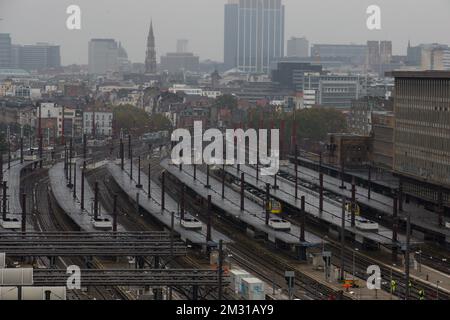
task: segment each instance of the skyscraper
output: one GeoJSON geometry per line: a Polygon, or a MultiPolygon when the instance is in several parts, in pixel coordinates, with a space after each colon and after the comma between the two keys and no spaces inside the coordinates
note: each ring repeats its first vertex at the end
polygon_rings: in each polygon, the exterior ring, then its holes
{"type": "Polygon", "coordinates": [[[287,41],[287,57],[297,57],[304,58],[309,56],[309,41],[305,38],[299,38],[293,37],[287,41]]]}
{"type": "Polygon", "coordinates": [[[147,40],[147,47],[145,63],[145,67],[146,73],[151,74],[152,74],[156,73],[157,69],[156,55],[155,44],[155,40],[152,23],[151,21],[148,37],[147,40]]]}
{"type": "Polygon", "coordinates": [[[61,66],[60,47],[55,45],[51,45],[46,43],[38,43],[34,45],[25,45],[19,47],[19,64],[20,68],[27,70],[39,70],[51,68],[57,68],[61,66]]]}
{"type": "Polygon", "coordinates": [[[11,66],[11,49],[12,51],[11,44],[11,38],[9,34],[1,33],[0,34],[0,68],[10,68],[11,66]]]}
{"type": "Polygon", "coordinates": [[[117,42],[113,39],[92,39],[89,43],[89,74],[105,74],[108,72],[113,72],[118,71],[118,62],[119,48],[117,42]]]}
{"type": "Polygon", "coordinates": [[[284,56],[284,5],[282,5],[282,0],[230,0],[225,6],[224,62],[227,69],[235,67],[244,72],[255,73],[267,73],[269,70],[270,63],[284,56]]]}

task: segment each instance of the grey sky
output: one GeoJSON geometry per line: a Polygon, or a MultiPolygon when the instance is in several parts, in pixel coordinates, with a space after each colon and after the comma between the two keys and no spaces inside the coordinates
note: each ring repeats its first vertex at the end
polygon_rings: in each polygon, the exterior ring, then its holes
{"type": "MultiPolygon", "coordinates": [[[[89,39],[107,37],[121,41],[133,62],[140,62],[144,60],[146,39],[150,19],[153,17],[158,56],[175,49],[176,39],[183,38],[189,39],[189,48],[203,59],[223,60],[223,6],[226,0],[0,0],[0,32],[11,33],[14,43],[25,44],[38,42],[49,42],[62,45],[62,64],[87,63],[87,44],[89,39]],[[66,29],[65,22],[67,18],[66,9],[69,4],[78,4],[82,10],[82,31],[70,31],[66,29]]],[[[409,38],[413,43],[432,42],[450,43],[450,0],[283,0],[286,7],[286,39],[292,36],[305,36],[313,43],[364,43],[368,40],[393,40],[395,55],[404,53],[409,38]],[[366,7],[371,4],[378,4],[382,10],[382,31],[370,31],[366,29],[366,7]]]]}

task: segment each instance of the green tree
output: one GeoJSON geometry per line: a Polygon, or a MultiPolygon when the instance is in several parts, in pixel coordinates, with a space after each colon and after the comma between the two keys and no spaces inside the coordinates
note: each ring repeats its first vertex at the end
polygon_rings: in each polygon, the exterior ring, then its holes
{"type": "Polygon", "coordinates": [[[170,130],[172,126],[170,120],[162,114],[156,114],[150,115],[143,110],[139,108],[135,107],[131,105],[124,105],[113,108],[114,118],[118,129],[122,129],[126,132],[130,132],[136,134],[141,134],[147,132],[167,130],[170,130]]]}
{"type": "Polygon", "coordinates": [[[233,109],[237,108],[238,103],[236,97],[232,95],[228,94],[226,94],[216,98],[215,102],[215,106],[219,107],[220,108],[226,108],[233,109]]]}

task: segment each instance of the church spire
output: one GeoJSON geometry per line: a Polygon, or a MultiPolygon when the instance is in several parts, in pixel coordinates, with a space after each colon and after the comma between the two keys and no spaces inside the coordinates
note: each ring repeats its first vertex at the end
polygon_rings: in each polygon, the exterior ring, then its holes
{"type": "Polygon", "coordinates": [[[152,21],[151,20],[147,41],[147,49],[146,54],[145,67],[146,73],[148,73],[152,74],[156,73],[156,55],[155,44],[155,40],[152,21]]]}

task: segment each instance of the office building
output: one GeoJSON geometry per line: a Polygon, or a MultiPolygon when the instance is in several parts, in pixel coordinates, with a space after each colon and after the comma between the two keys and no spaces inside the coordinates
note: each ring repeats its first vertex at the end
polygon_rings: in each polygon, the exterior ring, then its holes
{"type": "Polygon", "coordinates": [[[183,53],[188,52],[188,45],[189,41],[186,39],[178,39],[177,41],[176,52],[179,53],[183,53]]]}
{"type": "Polygon", "coordinates": [[[322,73],[322,67],[323,66],[309,63],[285,61],[277,62],[277,68],[273,70],[271,75],[272,81],[276,82],[282,87],[300,92],[303,92],[304,73],[322,73]]]}
{"type": "Polygon", "coordinates": [[[393,170],[403,180],[405,192],[434,203],[441,203],[446,206],[450,206],[450,76],[450,72],[442,71],[429,71],[407,72],[395,71],[391,73],[395,80],[395,95],[394,106],[395,118],[394,141],[394,157],[393,170]]]}
{"type": "Polygon", "coordinates": [[[170,73],[174,73],[186,71],[195,72],[199,72],[199,57],[194,55],[193,53],[185,52],[177,53],[168,53],[164,56],[161,57],[161,70],[170,73]]]}
{"type": "Polygon", "coordinates": [[[12,66],[12,60],[11,56],[12,52],[11,38],[9,34],[4,33],[0,33],[0,68],[11,68],[12,66]]]}
{"type": "Polygon", "coordinates": [[[83,133],[95,137],[101,137],[112,136],[113,132],[113,113],[110,109],[94,107],[96,108],[87,108],[83,113],[83,133]]]}
{"type": "Polygon", "coordinates": [[[238,68],[240,71],[250,73],[268,73],[269,69],[270,63],[284,56],[284,7],[281,0],[231,0],[225,6],[224,62],[227,69],[238,68]]]}
{"type": "Polygon", "coordinates": [[[52,45],[44,43],[39,43],[35,45],[26,45],[20,48],[20,51],[19,55],[20,59],[20,68],[27,70],[39,70],[53,68],[57,68],[61,66],[60,50],[59,46],[52,45]]]}
{"type": "Polygon", "coordinates": [[[299,38],[293,37],[287,41],[287,57],[294,57],[305,58],[309,56],[309,41],[305,38],[299,38]]]}
{"type": "Polygon", "coordinates": [[[407,59],[408,65],[412,66],[416,66],[419,70],[439,70],[443,71],[450,70],[450,46],[443,44],[432,43],[434,44],[421,44],[417,46],[413,47],[409,44],[408,47],[408,54],[407,59]]]}
{"type": "Polygon", "coordinates": [[[114,72],[118,71],[118,65],[119,47],[116,41],[112,39],[92,39],[89,43],[89,57],[88,61],[89,67],[89,73],[92,74],[103,75],[109,72],[114,72]]]}
{"type": "Polygon", "coordinates": [[[363,65],[366,63],[367,49],[367,45],[345,44],[313,44],[311,48],[311,56],[315,58],[316,61],[327,60],[336,60],[345,62],[349,64],[358,65],[363,65]]]}

